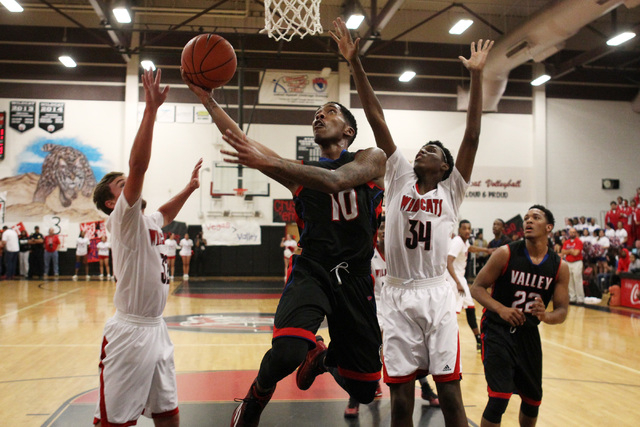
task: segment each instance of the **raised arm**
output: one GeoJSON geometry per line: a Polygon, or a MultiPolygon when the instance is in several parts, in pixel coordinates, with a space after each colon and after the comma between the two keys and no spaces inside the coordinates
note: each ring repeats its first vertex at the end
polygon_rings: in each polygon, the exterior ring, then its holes
{"type": "Polygon", "coordinates": [[[471,79],[469,99],[469,103],[467,111],[467,119],[465,133],[458,154],[455,165],[467,183],[470,180],[479,141],[483,101],[482,90],[482,76],[488,53],[491,49],[494,43],[493,41],[479,39],[477,46],[473,41],[471,44],[471,54],[469,60],[461,56],[459,58],[465,67],[469,70],[471,79]]]}
{"type": "Polygon", "coordinates": [[[200,185],[199,178],[199,172],[203,162],[202,157],[196,164],[192,172],[190,179],[185,188],[158,209],[163,214],[164,222],[164,226],[170,224],[175,218],[189,197],[200,185]]]}
{"type": "Polygon", "coordinates": [[[496,281],[509,261],[509,250],[507,245],[499,248],[492,254],[487,263],[478,274],[470,289],[471,295],[488,310],[495,312],[504,320],[513,326],[518,326],[523,325],[526,319],[524,313],[518,309],[505,306],[493,298],[488,292],[488,288],[495,284],[496,281]]]}
{"type": "MultiPolygon", "coordinates": [[[[335,170],[331,170],[292,162],[276,157],[265,155],[256,148],[256,142],[245,136],[241,138],[229,131],[222,136],[236,151],[221,150],[222,153],[230,157],[224,159],[230,163],[241,164],[259,170],[268,175],[274,175],[303,186],[330,194],[336,193],[371,181],[378,180],[384,176],[386,159],[384,152],[377,148],[370,148],[359,152],[353,161],[335,170]]],[[[289,188],[294,192],[294,188],[289,188]]]]}
{"type": "MultiPolygon", "coordinates": [[[[241,137],[245,134],[238,125],[220,106],[213,97],[213,90],[208,91],[200,87],[195,85],[187,79],[181,67],[181,75],[183,80],[189,88],[199,99],[211,116],[213,121],[223,136],[228,130],[234,134],[241,137]]],[[[266,146],[256,143],[256,149],[266,155],[276,157],[280,157],[278,154],[266,146]]],[[[270,175],[266,175],[279,182],[287,188],[292,188],[294,183],[270,175]]]]}
{"type": "Polygon", "coordinates": [[[331,36],[336,42],[341,53],[350,65],[357,91],[368,121],[373,131],[377,146],[384,151],[387,157],[391,156],[396,150],[396,146],[393,140],[385,120],[383,109],[370,84],[358,55],[360,38],[357,38],[354,43],[345,23],[341,18],[337,18],[334,22],[335,32],[330,32],[331,36]]]}
{"type": "Polygon", "coordinates": [[[165,101],[169,91],[169,87],[160,88],[161,76],[161,70],[158,69],[154,79],[153,71],[149,70],[145,70],[142,76],[142,80],[145,93],[145,101],[146,105],[141,123],[130,152],[129,167],[129,174],[123,190],[123,194],[128,204],[131,206],[137,201],[141,194],[144,181],[144,177],[148,167],[151,154],[154,124],[158,109],[165,101]]]}

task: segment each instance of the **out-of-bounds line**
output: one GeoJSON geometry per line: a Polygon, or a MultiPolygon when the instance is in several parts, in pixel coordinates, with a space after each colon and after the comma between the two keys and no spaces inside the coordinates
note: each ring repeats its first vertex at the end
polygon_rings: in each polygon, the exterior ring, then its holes
{"type": "Polygon", "coordinates": [[[571,351],[590,358],[609,364],[628,371],[632,372],[636,374],[640,374],[640,371],[629,367],[591,354],[578,350],[550,341],[546,340],[540,340],[547,345],[553,345],[569,351],[571,351]]]}
{"type": "Polygon", "coordinates": [[[17,314],[18,313],[32,308],[50,301],[53,300],[60,298],[72,293],[79,291],[82,288],[77,288],[75,289],[67,292],[57,296],[39,302],[22,308],[5,314],[1,316],[0,315],[0,319],[17,314]]]}

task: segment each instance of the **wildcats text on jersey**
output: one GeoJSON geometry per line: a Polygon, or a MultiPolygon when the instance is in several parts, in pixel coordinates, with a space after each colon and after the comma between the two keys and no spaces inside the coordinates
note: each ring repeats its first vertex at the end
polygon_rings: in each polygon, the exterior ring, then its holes
{"type": "Polygon", "coordinates": [[[442,209],[443,199],[415,199],[409,196],[404,195],[402,199],[400,207],[402,211],[413,212],[424,211],[432,214],[436,216],[440,217],[442,213],[442,209]]]}
{"type": "Polygon", "coordinates": [[[541,276],[536,274],[525,272],[513,270],[511,272],[511,283],[518,286],[522,286],[548,290],[550,285],[553,281],[553,277],[541,276]]]}
{"type": "Polygon", "coordinates": [[[164,244],[164,234],[160,232],[156,231],[158,230],[149,229],[150,237],[150,242],[152,246],[158,246],[164,244]]]}

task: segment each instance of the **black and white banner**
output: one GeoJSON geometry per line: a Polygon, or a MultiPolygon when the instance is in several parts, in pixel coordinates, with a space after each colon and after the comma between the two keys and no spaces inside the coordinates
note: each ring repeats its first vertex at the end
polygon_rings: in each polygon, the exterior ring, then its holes
{"type": "Polygon", "coordinates": [[[10,101],[10,119],[9,121],[10,127],[20,132],[24,132],[32,129],[35,125],[35,108],[36,104],[35,101],[10,101]]]}
{"type": "Polygon", "coordinates": [[[50,133],[53,133],[63,128],[64,124],[64,112],[65,104],[62,102],[39,102],[39,127],[50,133]]]}

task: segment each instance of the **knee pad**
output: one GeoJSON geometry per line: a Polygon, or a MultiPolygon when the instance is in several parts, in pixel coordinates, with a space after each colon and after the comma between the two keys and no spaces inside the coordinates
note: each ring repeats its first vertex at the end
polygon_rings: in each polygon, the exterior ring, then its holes
{"type": "Polygon", "coordinates": [[[506,410],[509,400],[495,397],[489,397],[489,400],[483,414],[483,418],[490,422],[498,425],[501,421],[502,416],[506,410]]]}
{"type": "Polygon", "coordinates": [[[478,327],[476,317],[475,308],[468,308],[465,310],[468,324],[469,325],[471,329],[475,329],[478,327]]]}
{"type": "Polygon", "coordinates": [[[79,268],[81,264],[78,260],[75,264],[75,268],[78,269],[79,269],[79,268]]]}
{"type": "Polygon", "coordinates": [[[528,403],[523,400],[521,403],[520,410],[522,413],[528,417],[533,418],[537,418],[539,411],[539,406],[532,405],[528,403]]]}

